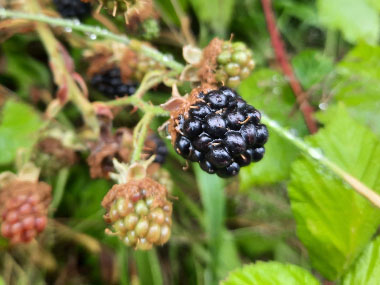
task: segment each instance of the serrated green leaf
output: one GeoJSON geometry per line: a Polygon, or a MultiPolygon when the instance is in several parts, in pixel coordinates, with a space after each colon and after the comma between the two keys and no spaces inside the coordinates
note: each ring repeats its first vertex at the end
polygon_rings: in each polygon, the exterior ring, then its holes
{"type": "MultiPolygon", "coordinates": [[[[308,250],[312,264],[322,275],[331,280],[335,280],[345,273],[369,241],[380,223],[380,210],[376,208],[367,200],[355,192],[352,188],[326,169],[318,165],[312,160],[305,158],[301,158],[293,164],[289,194],[292,209],[297,225],[297,234],[308,250]]],[[[351,118],[342,105],[334,109],[334,118],[325,118],[326,127],[309,139],[310,144],[321,149],[324,155],[348,173],[358,179],[373,190],[380,192],[380,143],[374,134],[351,118]]]]}
{"type": "Polygon", "coordinates": [[[38,114],[29,106],[15,100],[8,100],[1,111],[0,133],[0,149],[1,153],[0,158],[0,165],[9,164],[14,160],[18,150],[23,149],[27,152],[31,150],[37,138],[37,132],[42,125],[42,121],[38,114]]]}
{"type": "MultiPolygon", "coordinates": [[[[240,85],[239,91],[240,95],[251,105],[275,119],[285,126],[292,128],[294,132],[302,135],[307,132],[301,115],[297,111],[294,115],[289,116],[294,107],[295,101],[294,97],[288,85],[280,73],[269,69],[262,69],[257,71],[240,85]]],[[[267,144],[265,145],[266,153],[262,161],[256,164],[255,163],[241,169],[240,174],[241,189],[245,190],[254,185],[260,185],[273,183],[284,180],[289,176],[291,163],[295,160],[299,153],[297,149],[287,141],[280,137],[269,129],[269,139],[267,144]],[[281,144],[281,148],[277,147],[281,144]]]]}
{"type": "Polygon", "coordinates": [[[339,64],[336,70],[337,77],[333,84],[334,86],[332,91],[336,100],[344,102],[349,109],[351,115],[370,126],[377,134],[380,134],[380,112],[377,111],[380,109],[380,47],[364,44],[360,44],[350,51],[339,64]]]}
{"type": "Polygon", "coordinates": [[[316,278],[303,268],[294,265],[275,262],[256,262],[258,263],[247,265],[240,269],[231,272],[227,279],[221,282],[221,285],[279,285],[283,284],[292,285],[309,285],[320,284],[316,278]]]}
{"type": "Polygon", "coordinates": [[[302,85],[306,90],[316,84],[321,82],[333,69],[333,63],[331,59],[325,56],[319,51],[309,49],[311,50],[305,50],[300,53],[292,58],[292,63],[296,76],[300,81],[302,85]]]}
{"type": "Polygon", "coordinates": [[[350,270],[344,277],[341,284],[348,285],[375,285],[379,283],[380,277],[380,237],[370,243],[367,247],[363,253],[350,270]]]}
{"type": "Polygon", "coordinates": [[[352,42],[365,41],[369,43],[374,43],[378,40],[380,31],[380,24],[378,12],[367,2],[362,0],[336,0],[332,1],[328,0],[317,0],[319,16],[323,24],[332,29],[337,29],[341,31],[347,41],[352,42]]]}

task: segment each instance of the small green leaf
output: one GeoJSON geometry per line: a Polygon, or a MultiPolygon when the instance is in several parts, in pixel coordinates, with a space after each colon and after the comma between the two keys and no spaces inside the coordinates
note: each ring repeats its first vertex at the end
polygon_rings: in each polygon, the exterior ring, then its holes
{"type": "MultiPolygon", "coordinates": [[[[367,200],[358,194],[347,184],[311,159],[301,158],[293,164],[289,194],[292,209],[297,225],[297,234],[308,250],[312,264],[322,275],[331,280],[337,279],[346,272],[371,238],[380,224],[380,210],[376,208],[367,200]]],[[[322,117],[327,126],[309,139],[309,143],[315,147],[320,148],[324,155],[344,170],[375,191],[380,193],[380,141],[367,129],[349,117],[346,110],[342,105],[332,110],[333,117],[322,117]]]]}
{"type": "Polygon", "coordinates": [[[302,85],[306,90],[316,84],[320,83],[333,69],[333,63],[331,59],[325,56],[320,52],[316,50],[304,50],[296,56],[292,58],[292,64],[294,68],[296,76],[300,81],[302,85]]]}
{"type": "Polygon", "coordinates": [[[348,42],[357,42],[361,40],[371,43],[376,43],[379,37],[380,29],[380,22],[378,13],[368,2],[361,0],[336,0],[332,1],[328,0],[318,0],[318,9],[320,18],[323,24],[332,29],[337,29],[341,31],[348,42]]]}
{"type": "MultiPolygon", "coordinates": [[[[269,69],[261,69],[252,74],[249,78],[242,83],[239,89],[240,95],[250,104],[262,112],[279,121],[283,125],[291,128],[295,132],[302,135],[306,133],[307,131],[301,115],[298,111],[290,117],[289,115],[293,109],[296,102],[293,94],[289,88],[288,84],[280,73],[269,69]]],[[[250,165],[241,169],[240,174],[241,189],[245,190],[255,185],[269,184],[284,180],[289,176],[291,163],[295,160],[299,152],[294,146],[284,139],[280,137],[269,129],[269,139],[267,144],[265,145],[266,153],[262,161],[250,165]],[[281,144],[281,148],[277,147],[281,144]]]]}
{"type": "Polygon", "coordinates": [[[227,279],[221,282],[221,285],[272,285],[276,284],[297,285],[314,285],[320,284],[316,278],[303,268],[294,265],[275,262],[257,262],[257,263],[248,265],[241,268],[230,273],[227,279]]]}
{"type": "Polygon", "coordinates": [[[342,284],[345,285],[368,285],[372,284],[375,285],[379,283],[380,277],[380,237],[370,243],[351,269],[348,273],[344,276],[342,284]]]}
{"type": "Polygon", "coordinates": [[[37,132],[42,125],[42,121],[38,114],[29,106],[23,103],[10,99],[5,104],[1,111],[0,135],[0,147],[1,151],[0,160],[0,165],[8,164],[12,162],[15,158],[17,151],[23,148],[26,152],[30,152],[37,138],[37,132]]]}

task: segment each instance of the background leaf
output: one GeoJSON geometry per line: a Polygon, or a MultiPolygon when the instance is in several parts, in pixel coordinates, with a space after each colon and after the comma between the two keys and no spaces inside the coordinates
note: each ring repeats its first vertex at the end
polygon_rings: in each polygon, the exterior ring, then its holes
{"type": "MultiPolygon", "coordinates": [[[[261,69],[256,72],[241,84],[239,91],[240,95],[249,103],[261,111],[281,122],[284,126],[292,128],[293,131],[299,134],[306,134],[306,128],[298,111],[291,116],[289,116],[295,104],[295,100],[293,95],[282,75],[279,72],[267,69],[261,69]]],[[[266,154],[260,163],[254,163],[246,167],[242,168],[239,175],[242,189],[248,189],[254,185],[274,183],[288,178],[290,171],[290,165],[296,158],[299,152],[295,147],[285,140],[269,129],[270,134],[270,138],[265,146],[266,150],[266,154]],[[277,147],[281,144],[281,148],[277,147]]]]}
{"type": "Polygon", "coordinates": [[[380,47],[368,45],[363,43],[351,50],[339,64],[336,71],[337,76],[334,82],[333,94],[336,100],[344,102],[349,109],[351,115],[365,123],[378,134],[380,134],[380,112],[377,110],[380,110],[380,47]]]}
{"type": "Polygon", "coordinates": [[[284,264],[277,262],[257,262],[257,263],[245,266],[242,268],[231,272],[227,279],[221,282],[222,285],[270,285],[277,284],[298,285],[305,284],[309,285],[320,284],[309,272],[302,268],[291,264],[284,264]]]}
{"type": "Polygon", "coordinates": [[[202,0],[190,0],[190,1],[197,16],[202,25],[209,25],[214,32],[215,32],[217,36],[224,37],[226,36],[227,27],[231,20],[235,0],[210,0],[206,1],[202,0]]]}
{"type": "Polygon", "coordinates": [[[302,85],[306,90],[310,88],[314,85],[320,83],[333,69],[333,63],[331,59],[323,55],[320,51],[314,50],[308,49],[310,50],[305,50],[300,53],[292,58],[292,63],[296,77],[299,79],[302,85]]]}
{"type": "Polygon", "coordinates": [[[332,1],[328,0],[318,0],[318,10],[321,21],[324,24],[330,29],[336,29],[341,31],[348,42],[357,42],[361,40],[365,41],[369,43],[374,43],[378,40],[380,31],[380,22],[378,13],[368,2],[361,0],[336,0],[332,1]]]}
{"type": "Polygon", "coordinates": [[[380,279],[380,237],[370,243],[355,264],[350,270],[343,278],[342,284],[347,285],[364,285],[377,284],[380,279]]]}
{"type": "Polygon", "coordinates": [[[14,160],[18,150],[23,149],[27,152],[30,152],[37,138],[37,132],[42,125],[42,121],[39,116],[31,107],[24,103],[19,102],[10,98],[5,104],[1,112],[0,135],[0,148],[1,152],[0,159],[0,164],[9,164],[14,160]]]}
{"type": "MultiPolygon", "coordinates": [[[[305,158],[301,158],[293,164],[291,184],[289,186],[289,194],[293,213],[297,223],[297,234],[308,250],[312,264],[322,275],[329,279],[336,279],[346,272],[371,238],[380,223],[380,210],[372,206],[372,204],[354,191],[346,184],[313,161],[305,158]]],[[[323,117],[322,121],[328,125],[308,140],[312,145],[320,148],[328,158],[352,175],[374,190],[380,193],[380,142],[372,133],[349,117],[344,107],[339,105],[331,114],[335,117],[323,117]]]]}

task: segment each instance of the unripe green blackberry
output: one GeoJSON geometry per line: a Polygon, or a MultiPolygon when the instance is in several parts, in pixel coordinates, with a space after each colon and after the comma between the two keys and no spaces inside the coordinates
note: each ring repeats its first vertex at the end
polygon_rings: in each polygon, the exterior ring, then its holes
{"type": "Polygon", "coordinates": [[[131,180],[124,184],[115,184],[102,201],[102,205],[107,211],[104,217],[106,222],[112,224],[113,233],[109,228],[106,232],[112,235],[116,235],[128,246],[141,250],[147,250],[151,249],[153,245],[161,245],[167,242],[170,238],[172,221],[171,217],[172,211],[172,204],[167,199],[167,191],[165,187],[150,178],[146,177],[138,180],[131,180]]]}
{"type": "Polygon", "coordinates": [[[255,66],[255,63],[253,59],[253,54],[251,50],[247,48],[245,44],[241,42],[237,42],[233,43],[229,42],[224,42],[222,45],[222,50],[217,57],[217,68],[215,72],[215,77],[218,82],[223,82],[227,86],[234,88],[238,86],[242,80],[248,77],[251,73],[255,66]]]}
{"type": "Polygon", "coordinates": [[[134,70],[133,77],[137,82],[141,82],[145,75],[150,71],[157,70],[161,70],[165,69],[165,66],[159,62],[153,59],[139,53],[137,61],[131,66],[134,70]]]}
{"type": "Polygon", "coordinates": [[[253,53],[244,43],[240,42],[231,43],[230,41],[223,41],[215,37],[202,52],[202,57],[198,65],[199,69],[198,74],[200,80],[203,84],[207,83],[212,85],[221,84],[235,89],[240,83],[243,80],[249,76],[254,68],[255,64],[253,57],[253,53]]]}

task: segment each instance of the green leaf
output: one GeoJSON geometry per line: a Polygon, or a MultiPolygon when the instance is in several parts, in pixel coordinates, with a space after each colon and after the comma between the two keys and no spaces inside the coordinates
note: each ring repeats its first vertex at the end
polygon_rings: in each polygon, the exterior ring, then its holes
{"type": "Polygon", "coordinates": [[[235,2],[235,0],[222,0],[224,1],[216,0],[210,0],[206,1],[202,0],[190,0],[194,10],[199,20],[205,24],[208,24],[214,31],[217,35],[222,37],[226,35],[226,31],[229,24],[230,23],[235,2]]]}
{"type": "Polygon", "coordinates": [[[341,31],[347,41],[352,42],[365,41],[369,43],[375,43],[378,39],[380,31],[380,24],[378,12],[367,2],[362,0],[336,0],[332,1],[328,0],[318,0],[318,11],[322,23],[331,29],[336,29],[341,31]]]}
{"type": "Polygon", "coordinates": [[[23,103],[10,99],[5,104],[1,112],[0,135],[0,148],[1,152],[0,159],[0,165],[11,163],[15,158],[17,151],[23,148],[26,152],[30,152],[37,138],[37,132],[42,125],[42,121],[38,114],[29,106],[23,103]]]}
{"type": "Polygon", "coordinates": [[[241,266],[239,255],[237,249],[233,235],[227,230],[223,230],[221,243],[220,250],[218,257],[219,258],[217,272],[218,279],[222,279],[226,277],[229,272],[241,266]]]}
{"type": "Polygon", "coordinates": [[[225,214],[225,205],[224,182],[222,179],[215,175],[211,175],[204,172],[199,166],[194,164],[194,169],[204,209],[205,224],[209,247],[213,258],[211,266],[215,276],[219,270],[220,263],[221,249],[223,242],[223,233],[225,230],[224,224],[225,214]]]}
{"type": "Polygon", "coordinates": [[[369,244],[363,253],[353,266],[348,273],[344,276],[342,284],[345,285],[363,285],[378,284],[380,277],[380,237],[369,244]]]}
{"type": "Polygon", "coordinates": [[[319,51],[309,49],[311,50],[305,50],[300,53],[296,56],[292,58],[292,63],[296,76],[300,81],[302,85],[306,90],[316,84],[320,83],[333,69],[333,63],[331,59],[325,56],[319,51]]]}
{"type": "Polygon", "coordinates": [[[258,263],[247,265],[240,269],[233,271],[226,280],[221,282],[222,285],[273,285],[277,284],[296,285],[309,285],[320,284],[316,278],[303,268],[294,265],[275,262],[256,262],[258,263]]]}
{"type": "Polygon", "coordinates": [[[7,59],[6,64],[6,68],[5,72],[9,75],[14,77],[18,84],[17,94],[26,98],[28,97],[30,92],[30,88],[34,86],[42,86],[46,87],[50,85],[51,76],[49,71],[47,67],[39,61],[29,56],[19,56],[26,53],[25,46],[32,40],[27,38],[15,37],[12,41],[8,41],[2,44],[4,55],[7,59]]]}
{"type": "MultiPolygon", "coordinates": [[[[306,133],[307,131],[301,115],[298,111],[290,117],[289,115],[294,107],[295,101],[294,96],[282,75],[278,72],[268,69],[262,69],[257,71],[240,85],[239,91],[240,95],[251,105],[278,121],[283,125],[291,128],[295,132],[302,135],[306,133]]],[[[293,145],[273,132],[269,129],[270,136],[267,144],[265,145],[266,153],[262,161],[256,164],[255,163],[241,169],[240,174],[240,187],[244,190],[248,189],[254,185],[270,184],[287,179],[290,173],[290,164],[298,157],[299,152],[293,145]]]]}
{"type": "Polygon", "coordinates": [[[336,100],[344,102],[349,109],[352,116],[368,125],[378,134],[380,134],[380,114],[378,111],[380,108],[380,47],[364,44],[360,44],[350,51],[339,64],[336,70],[337,77],[333,84],[334,86],[332,91],[336,100]]]}
{"type": "Polygon", "coordinates": [[[161,285],[163,284],[163,280],[161,272],[160,263],[157,256],[156,250],[153,249],[148,251],[135,251],[134,254],[136,262],[140,280],[140,284],[161,285]]]}
{"type": "MultiPolygon", "coordinates": [[[[358,194],[347,184],[327,170],[316,164],[314,160],[302,158],[293,164],[289,194],[292,209],[297,225],[297,234],[308,250],[312,264],[322,275],[331,280],[335,280],[345,273],[372,237],[380,223],[380,210],[376,208],[367,200],[358,194]]],[[[377,192],[380,192],[380,141],[367,129],[350,118],[346,110],[342,105],[331,111],[332,116],[321,117],[326,127],[309,139],[309,143],[323,152],[325,156],[344,170],[377,192]]]]}

